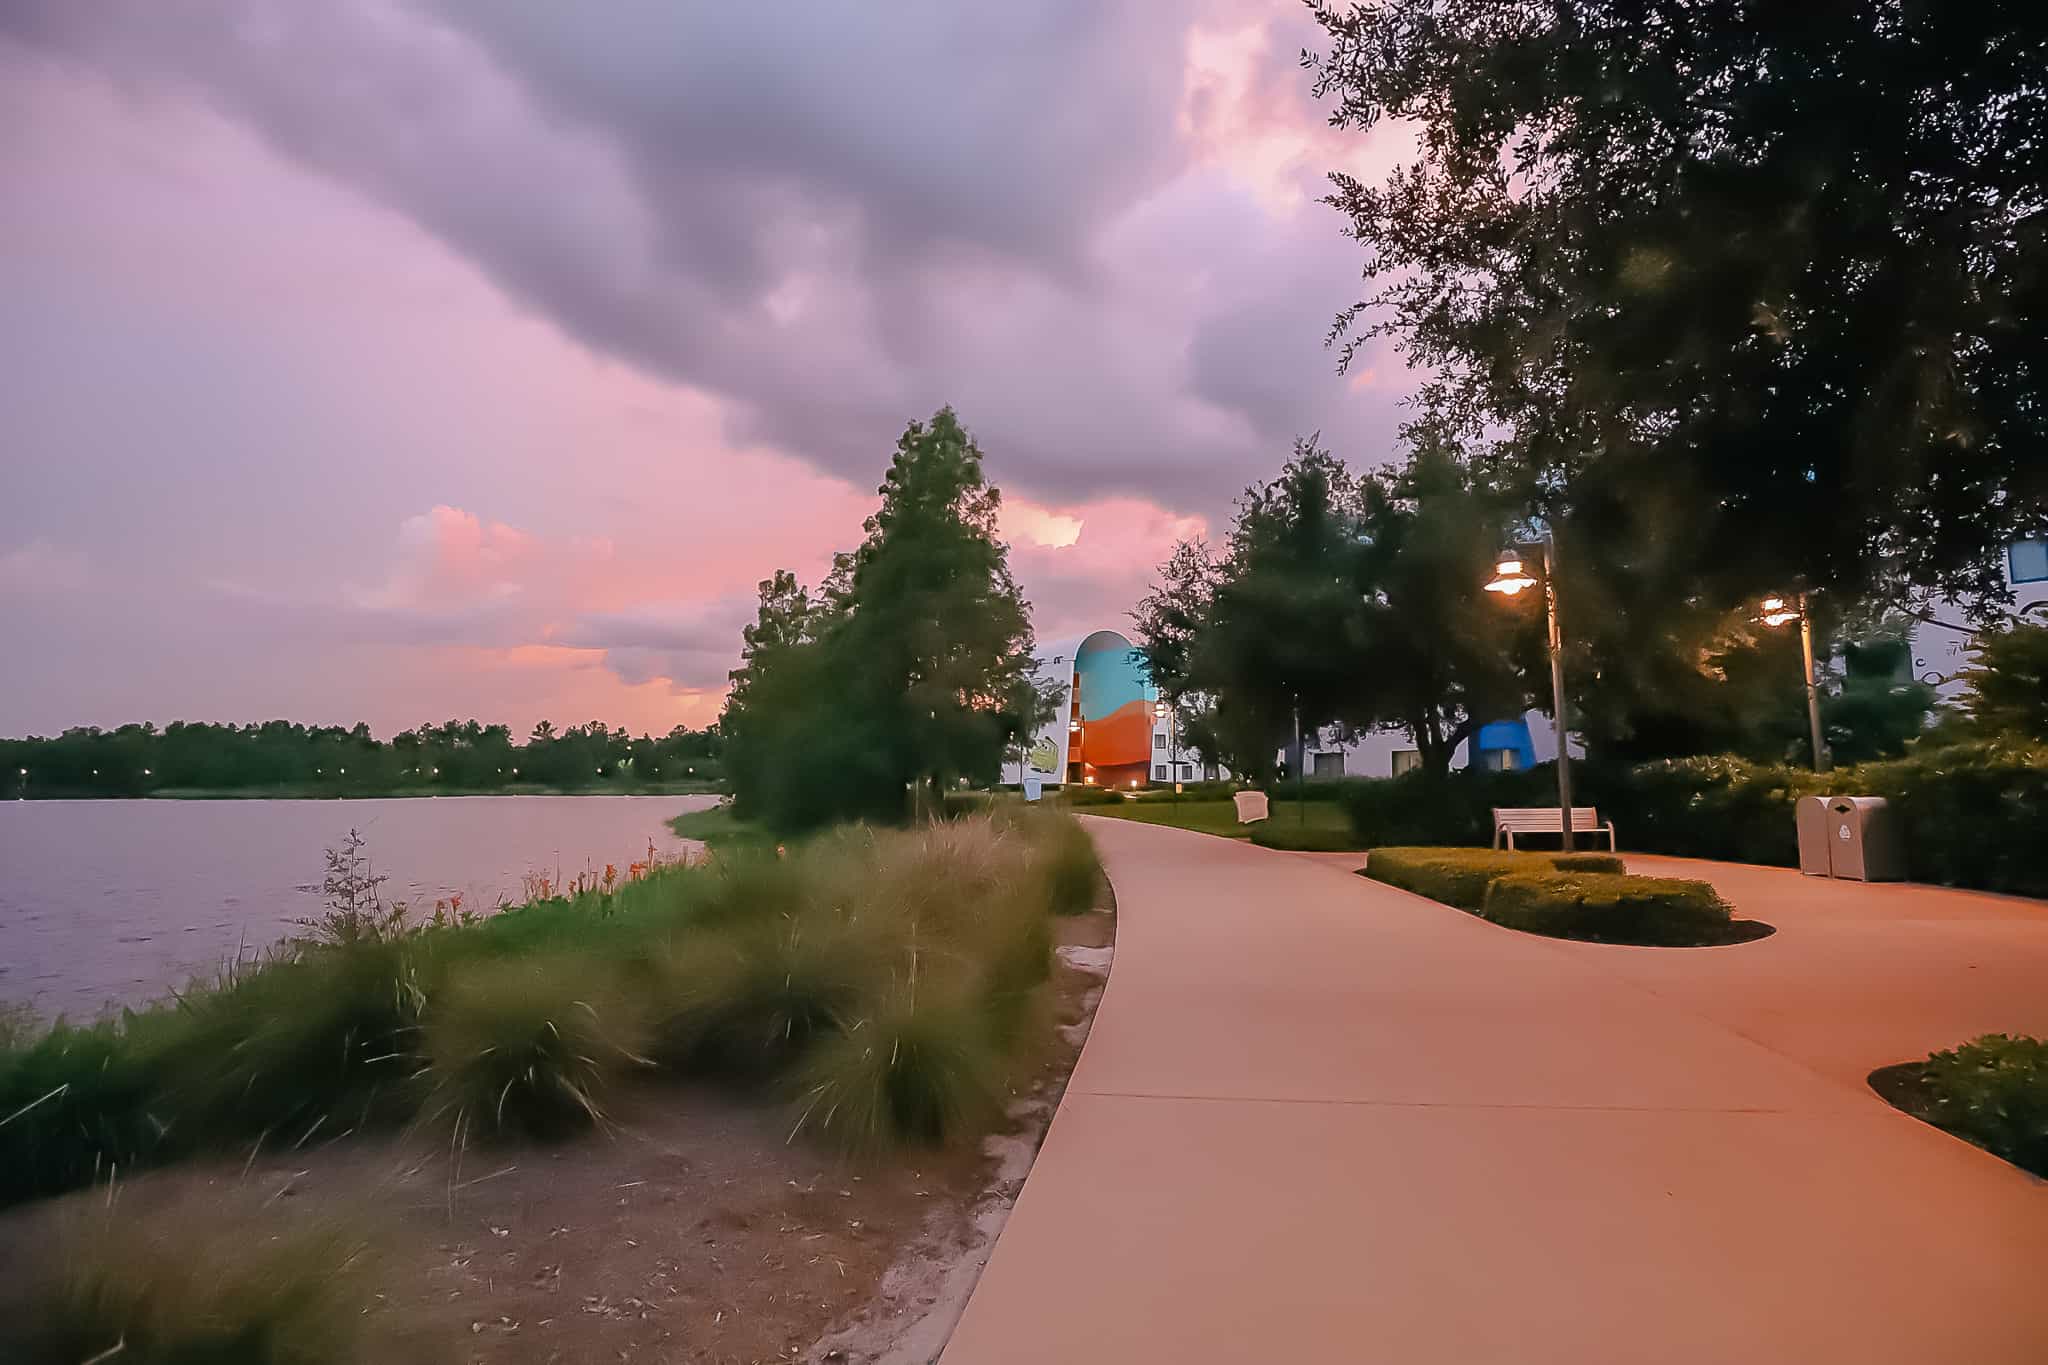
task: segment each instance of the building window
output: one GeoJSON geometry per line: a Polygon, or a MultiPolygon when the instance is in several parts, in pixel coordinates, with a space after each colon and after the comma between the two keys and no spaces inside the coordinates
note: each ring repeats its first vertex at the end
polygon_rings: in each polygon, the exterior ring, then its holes
{"type": "Polygon", "coordinates": [[[1395,750],[1392,754],[1392,775],[1397,777],[1421,767],[1421,758],[1419,750],[1395,750]]]}
{"type": "Polygon", "coordinates": [[[2016,584],[2048,581],[2048,540],[2026,540],[2012,543],[2008,549],[2008,562],[2011,581],[2016,584]]]}
{"type": "Polygon", "coordinates": [[[1153,747],[1156,749],[1164,749],[1166,746],[1166,736],[1161,732],[1155,732],[1153,735],[1153,747]]]}
{"type": "Polygon", "coordinates": [[[1167,765],[1161,764],[1154,767],[1154,776],[1155,780],[1162,781],[1168,780],[1169,776],[1169,771],[1167,765]]]}
{"type": "Polygon", "coordinates": [[[1183,762],[1178,765],[1178,774],[1179,780],[1185,781],[1194,779],[1194,764],[1183,762]]]}
{"type": "Polygon", "coordinates": [[[1519,754],[1514,748],[1489,748],[1481,751],[1480,758],[1480,766],[1484,771],[1498,772],[1513,771],[1519,767],[1519,754]]]}

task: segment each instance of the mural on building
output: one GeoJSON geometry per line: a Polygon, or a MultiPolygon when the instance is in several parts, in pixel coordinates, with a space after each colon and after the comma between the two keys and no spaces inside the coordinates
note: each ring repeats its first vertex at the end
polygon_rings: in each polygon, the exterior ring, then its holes
{"type": "Polygon", "coordinates": [[[1053,647],[1039,668],[1038,681],[1055,689],[1058,699],[1055,715],[1007,769],[1006,780],[1021,782],[1027,777],[1048,783],[1072,783],[1124,787],[1147,780],[1152,751],[1153,718],[1149,682],[1141,657],[1126,636],[1106,629],[1053,647]]]}

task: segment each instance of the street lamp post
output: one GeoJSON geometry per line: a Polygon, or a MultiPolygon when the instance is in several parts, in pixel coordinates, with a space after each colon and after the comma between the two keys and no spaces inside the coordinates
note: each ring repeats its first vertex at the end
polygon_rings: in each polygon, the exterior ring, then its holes
{"type": "Polygon", "coordinates": [[[1806,695],[1814,768],[1816,772],[1827,772],[1831,765],[1822,727],[1810,616],[1806,592],[1795,594],[1795,604],[1789,606],[1784,598],[1772,597],[1763,599],[1761,621],[1775,628],[1796,618],[1800,625],[1803,681],[1806,695]]]}
{"type": "MultiPolygon", "coordinates": [[[[1542,540],[1527,547],[1540,554],[1547,623],[1547,644],[1552,684],[1558,795],[1561,823],[1561,846],[1564,852],[1573,851],[1574,841],[1570,764],[1567,739],[1569,724],[1564,682],[1556,575],[1557,555],[1553,536],[1547,532],[1542,540]]],[[[1527,588],[1538,586],[1538,581],[1526,572],[1520,548],[1502,553],[1493,578],[1483,589],[1512,598],[1527,588]]]]}

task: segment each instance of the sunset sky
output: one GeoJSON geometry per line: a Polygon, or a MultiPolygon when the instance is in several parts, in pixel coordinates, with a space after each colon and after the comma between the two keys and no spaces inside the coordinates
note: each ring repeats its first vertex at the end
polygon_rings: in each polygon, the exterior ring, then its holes
{"type": "Polygon", "coordinates": [[[1222,525],[1233,495],[1312,431],[1356,464],[1386,459],[1411,379],[1388,347],[1340,378],[1321,339],[1335,311],[1358,296],[1362,255],[1318,197],[1331,168],[1374,174],[1407,153],[1398,129],[1365,138],[1325,128],[1295,57],[1315,37],[1298,5],[1237,0],[1061,0],[1021,6],[906,0],[784,5],[354,0],[6,0],[0,9],[0,735],[147,719],[368,721],[381,735],[425,720],[602,721],[656,731],[715,719],[757,581],[783,566],[814,582],[835,549],[852,547],[903,424],[951,402],[982,445],[1042,641],[1124,618],[1175,539],[1222,525]]]}

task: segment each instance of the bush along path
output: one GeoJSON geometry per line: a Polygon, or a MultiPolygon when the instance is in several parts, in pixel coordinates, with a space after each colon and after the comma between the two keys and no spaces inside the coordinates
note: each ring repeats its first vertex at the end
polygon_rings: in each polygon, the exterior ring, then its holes
{"type": "Polygon", "coordinates": [[[1962,1138],[2038,1176],[2048,1178],[2048,1041],[1993,1033],[1919,1061],[1883,1068],[1871,1074],[1870,1083],[1877,1093],[1902,1111],[1962,1138]]]}
{"type": "Polygon", "coordinates": [[[1458,848],[1400,847],[1373,850],[1362,875],[1481,916],[1503,926],[1554,937],[1643,946],[1714,946],[1751,941],[1773,931],[1759,921],[1733,919],[1730,907],[1706,881],[1627,875],[1623,859],[1612,854],[1512,852],[1458,848]]]}
{"type": "Polygon", "coordinates": [[[602,1125],[613,1085],[635,1071],[711,1077],[789,1104],[796,1131],[850,1151],[953,1140],[997,1117],[1007,1070],[1032,1054],[1050,1027],[1037,1003],[1052,966],[1051,915],[1090,909],[1100,874],[1089,839],[1072,820],[1046,812],[1014,811],[899,832],[846,827],[788,851],[734,850],[699,866],[656,867],[489,916],[413,925],[380,905],[372,879],[333,881],[338,908],[308,936],[165,1004],[91,1024],[0,1032],[0,1204],[111,1180],[188,1154],[285,1151],[367,1128],[429,1123],[463,1144],[503,1137],[564,1137],[602,1125]]]}

